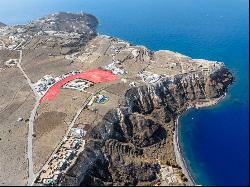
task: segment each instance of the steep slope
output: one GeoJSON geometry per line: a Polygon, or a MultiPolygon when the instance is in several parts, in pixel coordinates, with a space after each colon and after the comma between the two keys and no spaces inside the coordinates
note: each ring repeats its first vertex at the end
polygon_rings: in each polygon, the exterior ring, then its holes
{"type": "Polygon", "coordinates": [[[174,155],[171,155],[173,132],[175,127],[173,123],[178,115],[182,114],[188,107],[194,107],[196,103],[205,102],[209,102],[224,95],[229,85],[233,80],[232,74],[224,67],[223,67],[208,76],[201,72],[192,74],[178,75],[171,78],[165,78],[157,84],[140,86],[129,89],[125,95],[126,105],[122,107],[111,110],[105,115],[100,123],[92,129],[89,136],[89,140],[86,146],[85,152],[83,152],[76,165],[72,168],[62,184],[65,185],[96,185],[145,185],[153,184],[159,180],[160,166],[164,163],[178,168],[174,155]]]}

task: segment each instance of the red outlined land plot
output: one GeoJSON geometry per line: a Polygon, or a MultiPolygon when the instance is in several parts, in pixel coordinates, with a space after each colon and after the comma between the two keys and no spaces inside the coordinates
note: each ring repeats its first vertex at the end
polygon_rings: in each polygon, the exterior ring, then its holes
{"type": "Polygon", "coordinates": [[[50,101],[53,100],[56,96],[56,95],[60,93],[60,88],[67,83],[75,79],[84,79],[90,81],[94,83],[101,83],[113,81],[118,79],[118,76],[113,74],[112,71],[103,70],[101,69],[93,69],[78,74],[69,76],[62,80],[56,83],[52,86],[49,89],[45,94],[40,100],[40,103],[44,102],[46,100],[50,101]]]}

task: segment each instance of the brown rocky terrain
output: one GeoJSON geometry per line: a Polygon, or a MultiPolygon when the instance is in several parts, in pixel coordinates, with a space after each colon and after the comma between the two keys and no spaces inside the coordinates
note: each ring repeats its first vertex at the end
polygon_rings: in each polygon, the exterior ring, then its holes
{"type": "Polygon", "coordinates": [[[175,76],[173,82],[166,79],[154,85],[146,85],[129,89],[125,95],[126,105],[122,107],[111,110],[103,117],[102,121],[95,126],[91,131],[89,135],[89,140],[84,151],[76,164],[70,171],[62,184],[67,185],[84,185],[131,185],[154,184],[158,179],[159,170],[162,163],[178,167],[175,160],[172,143],[174,127],[173,121],[175,121],[177,116],[184,112],[189,107],[195,105],[196,102],[204,101],[222,96],[233,79],[232,76],[227,69],[223,68],[207,77],[200,73],[196,78],[194,74],[175,76]],[[82,166],[87,170],[81,170],[82,166]]]}
{"type": "MultiPolygon", "coordinates": [[[[21,48],[23,53],[22,60],[20,64],[24,71],[33,83],[45,75],[51,73],[60,75],[79,68],[71,64],[71,60],[65,59],[64,53],[70,53],[76,49],[83,47],[87,41],[96,36],[95,28],[98,22],[96,18],[90,15],[85,14],[79,15],[59,13],[52,16],[46,17],[28,24],[15,26],[6,27],[1,23],[0,38],[0,93],[1,97],[0,102],[0,126],[2,130],[0,133],[0,147],[2,154],[0,154],[0,185],[23,185],[27,184],[28,178],[28,132],[30,115],[36,101],[35,94],[31,89],[25,77],[15,63],[13,66],[6,66],[7,62],[12,59],[19,61],[21,48]],[[65,38],[58,36],[50,36],[50,34],[42,31],[50,31],[58,28],[65,38]],[[54,19],[66,20],[64,22],[59,22],[51,27],[50,22],[54,19]],[[79,29],[71,31],[74,26],[79,29]],[[66,35],[65,32],[71,32],[71,35],[66,35]]],[[[46,160],[54,149],[61,139],[67,129],[68,123],[75,114],[80,99],[86,97],[82,94],[72,103],[72,96],[81,94],[76,92],[71,95],[71,90],[65,90],[61,96],[51,105],[40,105],[41,110],[37,109],[35,120],[34,134],[33,141],[34,145],[33,149],[34,153],[34,170],[37,171],[46,160]],[[67,111],[62,108],[69,103],[72,107],[67,111]],[[65,118],[69,120],[64,122],[65,118]],[[62,101],[65,101],[63,105],[62,101]]]]}
{"type": "Polygon", "coordinates": [[[17,184],[10,181],[14,180],[26,184],[35,180],[32,176],[28,176],[28,170],[38,176],[40,171],[53,154],[72,124],[83,124],[86,131],[84,148],[72,166],[65,172],[56,185],[155,185],[162,181],[162,174],[161,169],[165,166],[170,166],[176,169],[182,181],[177,185],[187,185],[187,179],[177,161],[174,149],[174,135],[176,118],[190,107],[194,107],[198,103],[208,103],[222,97],[233,80],[233,76],[223,63],[191,58],[169,50],[151,51],[143,46],[137,46],[113,37],[98,35],[95,30],[98,22],[94,16],[86,14],[56,13],[32,22],[26,25],[7,27],[0,31],[0,40],[5,46],[0,49],[0,87],[1,101],[0,125],[4,130],[0,135],[2,139],[0,145],[5,154],[0,155],[1,168],[0,182],[6,176],[9,180],[4,184],[17,184]],[[62,88],[54,100],[42,103],[38,102],[41,97],[32,87],[42,78],[47,75],[60,76],[71,71],[85,71],[95,68],[112,71],[119,78],[114,81],[96,84],[83,91],[62,88]],[[100,94],[108,96],[108,102],[104,104],[94,103],[90,105],[85,105],[91,97],[100,94]],[[19,66],[5,67],[6,61],[13,58],[20,60],[19,66]],[[20,170],[14,167],[20,159],[17,155],[23,158],[19,168],[24,168],[19,175],[11,176],[20,170]],[[27,135],[31,133],[29,128],[34,126],[32,144],[27,144],[27,135]],[[18,126],[17,120],[20,116],[27,120],[18,126]],[[27,160],[28,147],[32,150],[33,156],[27,160]],[[23,145],[16,150],[18,143],[16,136],[23,145]],[[14,133],[9,136],[8,128],[14,133]],[[27,77],[23,76],[20,70],[24,71],[27,77]],[[31,110],[35,111],[34,116],[30,115],[31,110]],[[4,111],[12,111],[10,116],[4,111]],[[8,160],[12,161],[10,165],[6,164],[8,160]],[[32,109],[34,102],[38,104],[32,109]],[[18,59],[21,51],[22,58],[18,59]],[[18,127],[23,129],[18,131],[18,127]]]}

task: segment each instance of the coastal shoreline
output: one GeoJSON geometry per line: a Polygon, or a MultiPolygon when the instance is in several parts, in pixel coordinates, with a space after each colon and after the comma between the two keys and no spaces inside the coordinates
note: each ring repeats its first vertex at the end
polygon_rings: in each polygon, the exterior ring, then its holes
{"type": "Polygon", "coordinates": [[[225,93],[220,97],[207,102],[196,103],[195,106],[196,109],[202,108],[209,107],[216,105],[226,97],[227,93],[225,93]]]}
{"type": "Polygon", "coordinates": [[[183,173],[187,178],[188,180],[189,181],[185,184],[188,186],[195,186],[196,184],[186,163],[186,161],[182,153],[182,151],[180,147],[179,140],[178,123],[179,117],[180,117],[179,115],[176,119],[175,124],[175,129],[173,137],[174,150],[177,164],[180,166],[183,173]]]}
{"type": "MultiPolygon", "coordinates": [[[[174,150],[177,164],[181,167],[183,174],[187,177],[188,181],[186,184],[186,185],[191,186],[196,186],[198,185],[195,181],[189,168],[188,167],[187,163],[184,156],[180,146],[179,139],[179,133],[178,129],[179,125],[179,117],[182,115],[178,115],[175,121],[175,129],[173,137],[174,150]]],[[[221,101],[226,97],[226,93],[225,92],[222,96],[216,99],[206,102],[198,103],[191,107],[189,107],[184,111],[186,112],[190,109],[195,107],[197,109],[202,108],[209,107],[213,106],[217,104],[221,101]]]]}

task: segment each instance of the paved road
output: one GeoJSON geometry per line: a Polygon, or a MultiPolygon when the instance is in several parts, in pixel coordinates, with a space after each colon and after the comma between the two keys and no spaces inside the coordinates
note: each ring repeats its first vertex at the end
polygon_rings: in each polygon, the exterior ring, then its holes
{"type": "MultiPolygon", "coordinates": [[[[75,122],[81,113],[82,111],[90,101],[93,95],[97,94],[100,90],[97,91],[89,96],[78,110],[75,116],[69,126],[67,131],[61,141],[53,152],[50,157],[40,171],[35,174],[34,175],[33,164],[33,145],[32,143],[34,130],[33,129],[34,122],[36,114],[37,109],[38,109],[40,98],[33,85],[30,79],[23,69],[21,65],[23,54],[22,50],[17,50],[17,48],[21,46],[25,41],[24,39],[20,44],[13,49],[14,50],[19,51],[20,55],[17,65],[18,69],[19,68],[26,80],[33,92],[36,98],[36,101],[30,116],[29,121],[28,140],[28,148],[27,152],[28,156],[28,167],[29,165],[28,172],[28,180],[27,185],[29,186],[33,185],[35,179],[38,175],[41,170],[48,164],[52,157],[60,147],[62,142],[66,140],[71,128],[74,126],[75,122]]],[[[4,48],[6,48],[4,42],[0,40],[1,41],[4,48]]]]}
{"type": "MultiPolygon", "coordinates": [[[[19,68],[23,75],[26,79],[26,80],[33,92],[36,98],[36,101],[30,116],[29,121],[28,138],[28,148],[27,152],[28,156],[28,181],[27,185],[31,185],[34,179],[35,175],[34,176],[33,165],[33,146],[32,142],[33,138],[33,132],[34,134],[33,128],[36,112],[39,105],[39,101],[40,99],[30,79],[24,71],[21,66],[22,58],[22,50],[17,50],[20,54],[19,60],[17,64],[18,69],[19,68]]],[[[17,48],[19,45],[16,47],[17,48]]]]}
{"type": "MultiPolygon", "coordinates": [[[[15,50],[19,47],[26,41],[24,39],[20,44],[13,49],[14,50],[19,51],[20,56],[19,57],[17,64],[18,69],[19,68],[26,80],[35,95],[36,99],[36,101],[33,110],[32,109],[31,114],[29,120],[28,139],[28,148],[27,152],[28,162],[28,180],[27,185],[31,185],[34,179],[33,162],[33,150],[32,146],[33,132],[33,125],[35,118],[36,112],[39,105],[39,101],[40,99],[30,79],[24,71],[21,66],[22,59],[23,55],[22,50],[15,50]]],[[[0,41],[2,44],[3,48],[6,48],[5,44],[1,39],[0,41]]]]}
{"type": "Polygon", "coordinates": [[[31,112],[31,114],[29,119],[29,123],[28,140],[28,152],[29,168],[29,174],[28,185],[31,185],[32,184],[35,177],[33,169],[34,164],[33,161],[33,146],[32,142],[33,136],[33,125],[35,118],[36,112],[39,105],[39,100],[37,100],[33,109],[31,112]]]}
{"type": "Polygon", "coordinates": [[[36,100],[39,100],[40,98],[38,94],[35,89],[35,88],[32,83],[30,79],[24,71],[21,66],[22,56],[22,50],[17,50],[20,52],[20,56],[19,60],[17,64],[17,66],[20,70],[26,79],[30,87],[34,93],[36,97],[36,100]]]}
{"type": "Polygon", "coordinates": [[[99,92],[99,90],[97,91],[94,93],[93,93],[89,96],[78,110],[69,127],[67,132],[64,137],[65,140],[67,138],[67,134],[69,133],[71,128],[74,126],[75,122],[81,113],[82,111],[90,101],[93,96],[99,92]]]}

